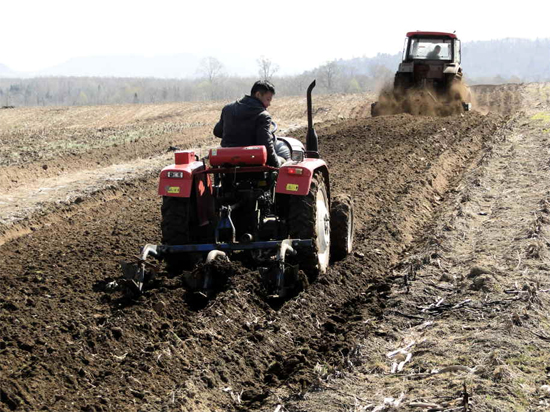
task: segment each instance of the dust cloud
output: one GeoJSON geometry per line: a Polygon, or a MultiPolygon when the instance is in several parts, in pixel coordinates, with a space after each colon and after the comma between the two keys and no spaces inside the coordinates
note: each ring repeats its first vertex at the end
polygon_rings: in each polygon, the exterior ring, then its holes
{"type": "Polygon", "coordinates": [[[382,89],[379,94],[378,101],[373,105],[372,112],[372,116],[389,115],[406,113],[417,116],[448,116],[463,113],[464,111],[463,102],[471,102],[472,95],[468,86],[463,83],[459,83],[453,84],[448,93],[443,95],[430,87],[409,89],[405,91],[398,91],[393,89],[393,84],[388,83],[382,89]]]}

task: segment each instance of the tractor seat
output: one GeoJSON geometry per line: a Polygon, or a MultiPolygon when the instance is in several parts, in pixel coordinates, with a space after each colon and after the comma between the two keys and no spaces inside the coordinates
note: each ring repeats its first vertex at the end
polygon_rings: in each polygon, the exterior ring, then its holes
{"type": "Polygon", "coordinates": [[[224,166],[265,166],[267,162],[267,151],[265,146],[261,145],[259,146],[231,147],[221,147],[210,149],[209,154],[209,161],[211,165],[215,167],[224,166]]]}

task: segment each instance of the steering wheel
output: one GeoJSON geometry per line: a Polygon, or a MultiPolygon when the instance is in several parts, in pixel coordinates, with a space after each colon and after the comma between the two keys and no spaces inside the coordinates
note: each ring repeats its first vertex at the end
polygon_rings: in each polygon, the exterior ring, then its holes
{"type": "Polygon", "coordinates": [[[271,124],[273,128],[273,130],[271,130],[271,133],[274,134],[278,129],[278,128],[277,124],[273,121],[271,121],[271,124]]]}

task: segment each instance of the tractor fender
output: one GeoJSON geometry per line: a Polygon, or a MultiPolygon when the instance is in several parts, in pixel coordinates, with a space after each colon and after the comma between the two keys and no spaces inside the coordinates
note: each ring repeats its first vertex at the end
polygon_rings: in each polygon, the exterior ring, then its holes
{"type": "Polygon", "coordinates": [[[195,161],[185,164],[173,164],[161,170],[158,189],[158,194],[162,196],[177,197],[182,197],[187,198],[191,196],[194,179],[194,174],[203,169],[203,163],[199,161],[195,161]]]}
{"type": "Polygon", "coordinates": [[[313,176],[316,171],[320,171],[322,173],[327,184],[327,191],[330,199],[330,189],[328,183],[329,182],[328,169],[325,160],[313,158],[307,158],[302,161],[297,163],[283,166],[279,169],[279,174],[275,190],[276,193],[292,195],[304,196],[308,194],[313,176]]]}
{"type": "Polygon", "coordinates": [[[456,74],[458,73],[460,68],[459,67],[456,63],[449,63],[451,64],[446,64],[444,67],[443,73],[446,74],[456,74]]]}

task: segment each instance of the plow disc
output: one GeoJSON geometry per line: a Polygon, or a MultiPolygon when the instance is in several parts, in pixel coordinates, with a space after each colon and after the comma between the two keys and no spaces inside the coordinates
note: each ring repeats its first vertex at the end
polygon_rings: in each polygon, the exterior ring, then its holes
{"type": "Polygon", "coordinates": [[[269,298],[287,298],[298,293],[307,286],[307,277],[294,266],[287,263],[286,258],[297,254],[297,248],[312,248],[312,240],[285,239],[281,241],[215,244],[170,246],[146,245],[139,256],[132,262],[122,262],[121,266],[124,276],[122,283],[131,295],[138,295],[142,293],[146,284],[155,278],[160,271],[160,267],[147,261],[148,256],[161,260],[170,255],[172,261],[175,254],[193,253],[209,251],[205,261],[197,265],[190,271],[184,271],[182,275],[184,283],[189,292],[210,298],[225,286],[234,269],[226,253],[222,249],[229,251],[244,250],[275,250],[276,254],[263,261],[258,269],[269,298]]]}

